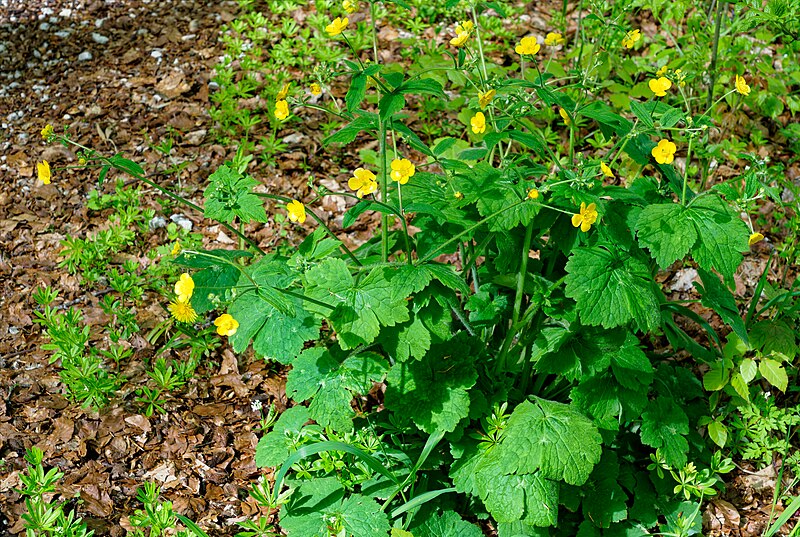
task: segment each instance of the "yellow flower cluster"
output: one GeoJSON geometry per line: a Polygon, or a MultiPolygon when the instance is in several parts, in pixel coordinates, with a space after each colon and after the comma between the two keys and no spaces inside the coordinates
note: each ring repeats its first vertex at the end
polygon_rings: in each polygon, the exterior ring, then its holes
{"type": "Polygon", "coordinates": [[[322,89],[319,83],[312,83],[310,86],[310,93],[315,96],[317,96],[321,94],[322,93],[322,89]]]}
{"type": "Polygon", "coordinates": [[[337,17],[328,25],[327,25],[325,29],[329,36],[333,37],[342,33],[347,27],[349,23],[349,19],[345,17],[343,18],[337,17]]]}
{"type": "Polygon", "coordinates": [[[288,118],[290,114],[287,100],[278,100],[275,107],[274,114],[276,118],[282,121],[288,118]]]}
{"type": "Polygon", "coordinates": [[[48,124],[41,130],[41,135],[43,139],[47,140],[49,138],[54,134],[54,128],[52,125],[48,124]]]}
{"type": "Polygon", "coordinates": [[[342,4],[343,9],[349,14],[355,13],[359,8],[359,4],[357,1],[349,0],[344,0],[342,4]]]}
{"type": "Polygon", "coordinates": [[[666,92],[672,87],[672,83],[667,77],[662,76],[658,78],[651,79],[648,83],[650,90],[658,97],[662,97],[666,96],[666,92]]]}
{"type": "Polygon", "coordinates": [[[541,47],[536,38],[531,36],[521,38],[521,41],[517,44],[515,48],[515,52],[520,55],[525,55],[532,56],[538,53],[541,47]]]}
{"type": "Polygon", "coordinates": [[[456,36],[450,40],[450,44],[456,47],[460,47],[464,45],[470,37],[475,25],[470,21],[462,21],[456,25],[455,30],[456,36]]]}
{"type": "Polygon", "coordinates": [[[566,44],[566,39],[559,33],[551,32],[546,35],[544,42],[545,46],[557,46],[566,44]]]}
{"type": "Polygon", "coordinates": [[[174,289],[177,298],[168,305],[168,309],[172,315],[178,322],[185,323],[192,323],[196,321],[198,316],[196,312],[190,304],[190,300],[194,290],[195,284],[191,276],[187,273],[183,273],[175,284],[174,289]]]}
{"type": "Polygon", "coordinates": [[[378,185],[374,173],[364,168],[359,167],[353,172],[353,176],[348,181],[348,186],[350,189],[356,191],[357,198],[362,198],[366,195],[369,195],[377,191],[378,185]]]}
{"type": "Polygon", "coordinates": [[[598,214],[595,203],[591,203],[587,206],[585,202],[582,202],[578,213],[572,216],[571,222],[574,227],[580,227],[581,231],[586,232],[590,229],[591,225],[595,223],[598,217],[598,214]]]}
{"type": "Polygon", "coordinates": [[[415,166],[407,159],[393,159],[391,163],[391,171],[390,176],[392,180],[397,182],[401,185],[406,184],[410,178],[415,174],[415,166]]]}

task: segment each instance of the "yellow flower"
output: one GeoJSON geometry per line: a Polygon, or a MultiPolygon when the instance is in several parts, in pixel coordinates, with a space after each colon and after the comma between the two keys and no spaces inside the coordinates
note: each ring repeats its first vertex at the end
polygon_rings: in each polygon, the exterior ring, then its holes
{"type": "Polygon", "coordinates": [[[538,190],[534,188],[535,189],[531,189],[528,193],[528,198],[534,200],[538,198],[540,194],[538,190]]]}
{"type": "Polygon", "coordinates": [[[338,17],[332,21],[331,24],[327,25],[325,29],[331,38],[332,37],[342,33],[343,30],[345,30],[349,22],[349,18],[340,18],[338,17]]]}
{"type": "Polygon", "coordinates": [[[415,166],[407,159],[393,159],[391,163],[391,171],[390,175],[392,180],[398,182],[402,185],[406,184],[410,178],[415,174],[415,166]]]}
{"type": "Polygon", "coordinates": [[[235,334],[240,324],[230,315],[226,313],[219,316],[213,323],[217,328],[217,334],[221,336],[231,336],[235,334]]]}
{"type": "Polygon", "coordinates": [[[43,139],[47,140],[48,138],[54,134],[54,129],[52,125],[48,124],[41,130],[41,135],[43,139]]]}
{"type": "Polygon", "coordinates": [[[559,110],[559,114],[562,118],[567,126],[571,124],[571,119],[566,110],[560,107],[559,110]]]}
{"type": "Polygon", "coordinates": [[[666,96],[666,92],[672,87],[672,83],[667,77],[661,77],[656,79],[651,79],[648,83],[650,90],[658,97],[662,97],[666,96]]]}
{"type": "Polygon", "coordinates": [[[275,117],[280,120],[284,120],[288,118],[290,114],[287,100],[278,100],[276,104],[274,112],[275,117]]]}
{"type": "Polygon", "coordinates": [[[285,83],[282,87],[281,89],[276,96],[276,101],[284,100],[288,95],[290,87],[290,83],[285,83]]]}
{"type": "Polygon", "coordinates": [[[566,43],[566,39],[559,33],[551,32],[546,35],[544,42],[545,46],[554,46],[563,45],[566,43]]]}
{"type": "Polygon", "coordinates": [[[178,322],[185,323],[192,323],[196,321],[198,316],[196,312],[188,302],[179,300],[171,302],[168,306],[168,309],[172,315],[178,322]]]}
{"type": "Polygon", "coordinates": [[[541,48],[535,37],[529,36],[521,39],[521,41],[516,45],[515,50],[516,53],[522,55],[535,55],[541,48]]]}
{"type": "Polygon", "coordinates": [[[476,134],[483,134],[486,130],[486,123],[484,114],[481,112],[477,112],[470,120],[472,132],[476,134]]]}
{"type": "Polygon", "coordinates": [[[192,296],[195,284],[190,274],[184,272],[174,286],[174,291],[178,298],[178,302],[188,302],[192,296]]]}
{"type": "Polygon", "coordinates": [[[47,185],[51,183],[51,172],[50,167],[48,161],[44,160],[43,162],[37,164],[37,171],[38,179],[41,180],[43,184],[47,185]]]}
{"type": "Polygon", "coordinates": [[[658,69],[658,70],[656,73],[656,77],[662,77],[667,73],[668,69],[669,68],[665,65],[658,69]]]}
{"type": "Polygon", "coordinates": [[[288,215],[290,221],[295,222],[302,224],[306,221],[306,213],[304,205],[300,202],[296,200],[293,200],[287,204],[286,208],[288,215]]]}
{"type": "Polygon", "coordinates": [[[750,86],[746,83],[745,79],[737,74],[735,78],[735,91],[744,96],[748,96],[750,94],[751,90],[750,86]]]}
{"type": "Polygon", "coordinates": [[[674,155],[677,149],[674,143],[666,139],[663,139],[658,142],[657,146],[652,149],[651,154],[659,164],[671,164],[674,159],[674,155]]]}
{"type": "Polygon", "coordinates": [[[342,4],[343,9],[349,14],[355,13],[359,8],[359,4],[357,1],[349,0],[344,0],[342,4]]]}
{"type": "Polygon", "coordinates": [[[86,164],[87,160],[83,157],[80,157],[78,160],[78,164],[82,166],[86,164]]]}
{"type": "Polygon", "coordinates": [[[613,178],[614,176],[613,172],[610,167],[603,162],[600,163],[600,168],[602,172],[606,177],[613,178]]]}
{"type": "Polygon", "coordinates": [[[764,235],[758,232],[755,232],[750,235],[748,243],[750,247],[751,246],[759,242],[764,239],[764,235]]]}
{"type": "Polygon", "coordinates": [[[596,222],[598,215],[596,208],[596,204],[592,203],[586,206],[585,202],[581,202],[579,213],[572,216],[571,222],[574,227],[580,227],[581,231],[586,232],[590,229],[591,225],[596,222]]]}
{"type": "Polygon", "coordinates": [[[622,44],[625,48],[630,49],[641,39],[641,33],[639,29],[634,29],[636,30],[628,31],[622,40],[622,44]]]}
{"type": "Polygon", "coordinates": [[[471,34],[464,32],[457,34],[457,37],[451,39],[450,44],[456,47],[460,47],[464,45],[471,34]]]}
{"type": "Polygon", "coordinates": [[[355,190],[358,198],[363,198],[363,196],[371,194],[377,190],[378,186],[375,175],[369,170],[362,168],[357,168],[353,173],[354,176],[348,180],[348,186],[351,190],[355,190]]]}
{"type": "Polygon", "coordinates": [[[317,96],[321,94],[322,93],[322,89],[319,83],[312,83],[310,86],[310,91],[312,95],[317,96]]]}
{"type": "Polygon", "coordinates": [[[455,30],[457,34],[465,33],[470,34],[474,28],[474,25],[472,21],[467,20],[461,22],[456,25],[455,30]]]}
{"type": "Polygon", "coordinates": [[[493,99],[496,94],[496,92],[493,88],[485,92],[479,92],[478,94],[479,104],[482,109],[489,105],[493,99]]]}
{"type": "Polygon", "coordinates": [[[176,241],[171,251],[171,255],[176,256],[181,252],[182,248],[182,247],[179,241],[176,241]]]}
{"type": "Polygon", "coordinates": [[[458,200],[462,200],[464,197],[463,193],[459,192],[461,191],[457,191],[455,192],[454,193],[454,197],[458,200]]]}

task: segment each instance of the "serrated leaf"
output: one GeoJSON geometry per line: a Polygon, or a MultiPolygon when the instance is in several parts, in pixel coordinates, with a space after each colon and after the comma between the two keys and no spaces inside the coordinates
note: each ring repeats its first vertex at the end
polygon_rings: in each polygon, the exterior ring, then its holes
{"type": "Polygon", "coordinates": [[[779,320],[764,320],[753,325],[750,331],[750,335],[753,346],[759,349],[765,354],[769,354],[773,352],[778,352],[786,355],[789,361],[793,361],[797,353],[796,336],[794,330],[784,322],[779,320]]]}
{"type": "Polygon", "coordinates": [[[701,301],[703,305],[712,309],[728,324],[745,344],[749,345],[747,329],[737,307],[735,298],[728,288],[721,282],[717,276],[700,268],[698,270],[703,286],[694,281],[694,286],[701,292],[701,301]]]}
{"type": "Polygon", "coordinates": [[[654,291],[650,272],[645,264],[623,252],[595,246],[575,249],[566,266],[567,273],[565,294],[576,301],[581,320],[585,324],[594,326],[601,325],[606,328],[611,328],[632,322],[642,331],[652,330],[660,324],[660,306],[658,298],[654,291]]]}
{"type": "Polygon", "coordinates": [[[592,521],[594,525],[603,528],[609,528],[612,524],[626,519],[628,514],[627,505],[628,497],[619,482],[619,464],[616,454],[612,451],[606,451],[593,472],[589,483],[585,486],[586,490],[582,503],[582,508],[585,518],[592,521]]]}
{"type": "Polygon", "coordinates": [[[394,327],[387,327],[383,332],[381,336],[381,340],[390,357],[398,361],[403,362],[412,358],[421,359],[429,349],[431,344],[431,335],[429,330],[425,326],[419,317],[415,316],[411,321],[394,327]]]}
{"type": "Polygon", "coordinates": [[[697,241],[697,232],[691,220],[683,216],[684,208],[676,203],[649,205],[641,212],[636,225],[639,241],[650,250],[660,267],[665,268],[677,260],[683,258],[697,241]]]}
{"type": "Polygon", "coordinates": [[[696,201],[687,212],[695,225],[699,239],[692,249],[692,255],[701,267],[707,270],[715,269],[724,276],[726,281],[731,281],[735,272],[742,260],[742,252],[746,252],[749,248],[748,243],[749,232],[746,226],[735,212],[717,196],[704,196],[696,201]]]}
{"type": "Polygon", "coordinates": [[[394,296],[394,287],[387,277],[391,278],[391,273],[384,271],[382,267],[375,268],[364,278],[357,283],[349,271],[345,262],[341,259],[329,258],[308,271],[306,275],[306,295],[320,302],[330,304],[334,309],[311,303],[305,306],[310,310],[328,318],[336,330],[342,348],[346,350],[364,344],[369,344],[378,336],[381,326],[391,326],[409,320],[408,305],[404,297],[398,298],[394,296]]]}
{"type": "Polygon", "coordinates": [[[398,362],[389,371],[385,396],[385,405],[399,415],[405,416],[410,419],[421,429],[430,434],[438,430],[449,432],[454,430],[460,421],[468,415],[470,403],[469,389],[476,384],[477,374],[474,364],[476,350],[471,342],[462,337],[443,344],[432,345],[430,350],[420,361],[398,362]]]}
{"type": "Polygon", "coordinates": [[[357,494],[353,494],[348,497],[329,505],[321,507],[319,503],[313,506],[298,510],[299,514],[292,516],[283,516],[279,522],[282,528],[287,531],[289,537],[330,537],[331,532],[330,528],[341,528],[344,535],[356,537],[386,537],[390,530],[390,526],[387,515],[380,509],[380,505],[372,499],[357,494]]]}
{"type": "Polygon", "coordinates": [[[352,419],[354,415],[351,404],[354,394],[365,394],[371,389],[373,382],[378,382],[382,380],[387,368],[385,361],[379,355],[372,353],[363,353],[347,358],[342,364],[323,348],[316,347],[305,350],[292,362],[292,370],[287,374],[286,392],[289,397],[299,402],[313,399],[309,408],[310,417],[322,426],[345,432],[352,430],[352,419]]]}
{"type": "Polygon", "coordinates": [[[363,73],[359,73],[352,78],[350,86],[345,97],[346,107],[349,112],[354,112],[363,100],[366,94],[367,75],[363,73]]]}
{"type": "Polygon", "coordinates": [[[682,468],[686,463],[689,445],[684,435],[688,434],[689,430],[688,418],[682,409],[672,400],[664,396],[661,396],[650,402],[642,416],[641,437],[642,442],[654,448],[661,448],[667,463],[674,467],[682,468]]]}
{"type": "Polygon", "coordinates": [[[204,192],[205,201],[204,208],[204,215],[208,218],[228,223],[232,222],[236,218],[245,223],[253,221],[262,222],[268,221],[261,198],[252,193],[252,188],[260,183],[248,176],[243,176],[237,171],[225,165],[223,165],[209,177],[209,185],[204,192]]]}
{"type": "Polygon", "coordinates": [[[273,427],[272,431],[261,438],[256,448],[255,462],[258,467],[276,467],[281,465],[295,449],[295,445],[299,437],[300,432],[304,424],[310,420],[308,409],[302,406],[295,406],[284,411],[273,427]]]}
{"type": "Polygon", "coordinates": [[[773,386],[784,392],[786,391],[788,384],[788,376],[784,367],[779,361],[764,357],[761,360],[758,368],[763,377],[773,386]]]}
{"type": "Polygon", "coordinates": [[[415,528],[412,537],[482,537],[483,533],[478,527],[463,520],[459,514],[453,511],[446,511],[440,514],[442,515],[432,514],[421,527],[415,528]]]}

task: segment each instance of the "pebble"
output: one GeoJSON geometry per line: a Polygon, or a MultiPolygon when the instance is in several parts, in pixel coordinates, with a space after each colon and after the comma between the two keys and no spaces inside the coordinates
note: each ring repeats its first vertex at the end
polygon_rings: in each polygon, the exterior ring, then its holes
{"type": "Polygon", "coordinates": [[[91,35],[93,41],[101,45],[104,45],[108,43],[110,39],[107,37],[101,34],[94,32],[91,35]]]}
{"type": "Polygon", "coordinates": [[[18,111],[8,114],[7,119],[12,122],[20,119],[24,116],[24,112],[22,111],[18,111]]]}
{"type": "Polygon", "coordinates": [[[179,214],[174,214],[170,216],[170,220],[178,225],[187,231],[192,231],[193,227],[193,222],[183,215],[179,214]]]}
{"type": "Polygon", "coordinates": [[[92,60],[93,57],[90,51],[85,51],[81,53],[80,53],[78,57],[78,61],[87,61],[92,60]]]}
{"type": "Polygon", "coordinates": [[[162,216],[155,216],[149,221],[148,226],[149,230],[152,232],[158,229],[166,227],[167,223],[166,219],[162,216]]]}
{"type": "Polygon", "coordinates": [[[61,30],[53,34],[57,36],[58,37],[64,39],[70,36],[72,31],[68,30],[61,30]]]}
{"type": "Polygon", "coordinates": [[[153,58],[157,59],[161,58],[163,54],[161,50],[157,49],[155,49],[151,52],[150,56],[153,58]]]}
{"type": "Polygon", "coordinates": [[[64,8],[59,12],[59,16],[63,18],[68,18],[72,16],[72,9],[68,8],[64,8]]]}
{"type": "Polygon", "coordinates": [[[48,31],[50,28],[50,24],[47,22],[42,22],[39,26],[39,30],[44,31],[48,31]]]}

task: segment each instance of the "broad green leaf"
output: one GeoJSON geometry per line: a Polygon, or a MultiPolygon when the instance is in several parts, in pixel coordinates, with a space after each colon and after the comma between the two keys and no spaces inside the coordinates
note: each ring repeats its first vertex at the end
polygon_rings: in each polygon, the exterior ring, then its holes
{"type": "Polygon", "coordinates": [[[363,100],[366,94],[367,75],[363,73],[359,73],[352,78],[350,86],[345,97],[346,107],[349,112],[354,112],[363,100]]]}
{"type": "Polygon", "coordinates": [[[385,361],[379,355],[372,353],[362,353],[348,358],[341,363],[323,348],[317,347],[304,350],[292,364],[292,370],[287,374],[286,391],[287,395],[296,401],[300,402],[312,399],[309,409],[310,417],[323,427],[332,427],[335,431],[349,432],[352,428],[352,420],[354,413],[351,404],[354,394],[366,394],[372,387],[373,383],[382,381],[387,368],[385,361]]]}
{"type": "Polygon", "coordinates": [[[193,273],[192,276],[195,286],[191,300],[192,306],[199,315],[218,307],[214,300],[214,296],[224,300],[226,291],[236,286],[241,274],[240,269],[235,265],[238,258],[252,256],[248,252],[237,250],[209,250],[194,254],[183,252],[175,259],[175,263],[184,266],[204,269],[193,273]]]}
{"type": "Polygon", "coordinates": [[[594,326],[601,325],[606,328],[611,328],[632,322],[642,331],[652,330],[660,324],[660,303],[653,286],[653,281],[650,272],[645,264],[625,253],[598,246],[576,248],[566,266],[566,295],[576,301],[581,320],[585,324],[594,326]]]}
{"type": "Polygon", "coordinates": [[[306,295],[321,303],[329,304],[333,309],[314,303],[307,303],[306,308],[329,319],[336,331],[342,348],[346,350],[364,344],[369,344],[378,336],[381,326],[391,326],[409,320],[408,305],[404,297],[399,298],[394,296],[394,288],[391,279],[392,273],[386,271],[381,267],[377,267],[357,283],[342,259],[329,258],[306,272],[306,295]]]}
{"type": "Polygon", "coordinates": [[[758,368],[763,377],[773,386],[784,392],[786,391],[788,384],[788,377],[786,371],[781,362],[770,358],[765,357],[761,359],[758,368]]]}
{"type": "Polygon", "coordinates": [[[714,443],[721,448],[724,448],[727,441],[728,433],[727,427],[722,423],[717,421],[713,421],[708,424],[708,432],[709,436],[714,443]]]}
{"type": "Polygon", "coordinates": [[[302,406],[295,406],[284,411],[273,427],[272,431],[261,438],[256,448],[255,462],[258,467],[279,467],[295,449],[300,436],[300,432],[303,427],[310,419],[308,409],[302,406]]]}
{"type": "Polygon", "coordinates": [[[748,229],[737,213],[720,198],[716,196],[704,196],[693,203],[691,207],[687,209],[687,214],[695,225],[699,239],[692,249],[692,255],[701,267],[707,270],[715,269],[724,276],[726,281],[732,281],[733,275],[742,260],[742,252],[748,251],[748,229]]]}
{"type": "Polygon", "coordinates": [[[637,229],[639,241],[652,252],[653,256],[662,268],[666,268],[677,260],[683,258],[697,241],[697,232],[691,220],[683,217],[683,208],[678,203],[648,205],[640,214],[637,224],[637,229]]]}
{"type": "Polygon", "coordinates": [[[431,344],[431,334],[419,317],[414,316],[411,321],[403,324],[385,328],[381,335],[381,339],[384,347],[392,358],[403,363],[411,358],[421,359],[429,349],[431,344]]]}
{"type": "Polygon", "coordinates": [[[730,381],[731,385],[739,396],[749,402],[750,400],[749,388],[747,383],[739,372],[733,372],[730,381]]]}
{"type": "Polygon", "coordinates": [[[423,525],[413,530],[413,537],[482,537],[484,533],[476,526],[463,520],[459,514],[453,511],[444,511],[441,515],[433,514],[427,519],[423,525]]]}
{"type": "Polygon", "coordinates": [[[642,442],[654,448],[661,448],[667,463],[674,467],[682,468],[687,463],[688,442],[685,436],[689,431],[688,418],[682,409],[671,399],[665,396],[660,396],[656,399],[651,401],[642,416],[641,437],[642,442]]]}
{"type": "MultiPolygon", "coordinates": [[[[356,537],[386,537],[390,530],[390,526],[387,515],[380,509],[380,505],[372,499],[357,494],[353,494],[328,506],[320,507],[320,503],[301,509],[296,509],[299,515],[282,517],[279,523],[283,529],[287,531],[289,537],[328,537],[339,534],[356,537]]],[[[316,484],[316,478],[311,484],[316,484]]]]}
{"type": "Polygon", "coordinates": [[[520,225],[528,225],[540,210],[542,206],[527,199],[528,189],[523,183],[515,184],[499,184],[494,188],[484,190],[478,201],[477,207],[480,214],[485,218],[495,215],[488,222],[489,230],[494,231],[503,231],[512,229],[520,225]]]}
{"type": "Polygon", "coordinates": [[[796,337],[795,332],[791,327],[781,320],[764,320],[753,325],[750,331],[751,341],[754,347],[761,349],[764,354],[769,354],[773,352],[778,352],[787,356],[789,361],[793,361],[797,353],[796,337]]]}
{"type": "Polygon", "coordinates": [[[754,360],[750,358],[746,358],[741,361],[739,369],[745,383],[749,384],[755,377],[758,370],[758,366],[754,360]]]}
{"type": "Polygon", "coordinates": [[[145,176],[145,173],[142,167],[137,163],[131,160],[125,158],[118,154],[110,158],[108,162],[116,168],[127,173],[132,176],[141,178],[145,176]]]}
{"type": "Polygon", "coordinates": [[[729,290],[719,279],[716,275],[699,268],[698,271],[704,286],[700,286],[696,281],[694,285],[700,292],[702,297],[701,301],[703,305],[712,309],[728,324],[745,344],[749,346],[747,330],[738,309],[735,298],[729,290]]]}
{"type": "Polygon", "coordinates": [[[385,396],[385,405],[397,414],[412,420],[419,428],[430,434],[438,430],[449,432],[454,430],[460,421],[468,415],[470,404],[469,389],[476,384],[477,374],[474,363],[477,350],[474,344],[465,338],[459,338],[442,344],[432,345],[430,350],[421,360],[395,363],[388,375],[385,396]]]}
{"type": "Polygon", "coordinates": [[[490,455],[497,458],[508,473],[529,474],[537,472],[543,477],[554,480],[563,480],[570,484],[577,485],[583,484],[600,458],[601,450],[601,438],[596,427],[584,416],[568,405],[538,398],[518,404],[508,421],[502,443],[490,455]]]}
{"type": "Polygon", "coordinates": [[[346,125],[336,132],[324,139],[321,143],[325,146],[335,143],[348,144],[354,141],[358,135],[363,131],[373,130],[377,128],[377,116],[364,114],[358,117],[346,125]]]}
{"type": "Polygon", "coordinates": [[[703,385],[706,390],[711,391],[718,391],[724,388],[728,384],[730,375],[730,370],[724,367],[724,366],[720,361],[711,365],[708,371],[703,376],[703,385]]]}
{"type": "Polygon", "coordinates": [[[585,518],[592,521],[594,525],[603,528],[609,528],[612,524],[626,519],[628,514],[627,505],[628,497],[619,483],[619,463],[615,452],[609,450],[604,453],[594,470],[590,479],[585,488],[586,492],[582,501],[582,508],[585,518]]]}
{"type": "Polygon", "coordinates": [[[639,418],[647,403],[646,389],[641,384],[635,389],[627,388],[608,372],[591,377],[585,378],[575,387],[570,391],[570,397],[577,408],[592,417],[599,428],[615,431],[619,429],[620,423],[630,422],[639,418]]]}
{"type": "Polygon", "coordinates": [[[260,184],[249,176],[243,176],[227,165],[223,165],[209,177],[209,185],[204,192],[205,201],[204,208],[204,215],[208,218],[228,223],[237,218],[244,223],[248,223],[252,221],[261,222],[267,222],[268,218],[265,212],[262,200],[252,192],[253,187],[260,184]]]}

